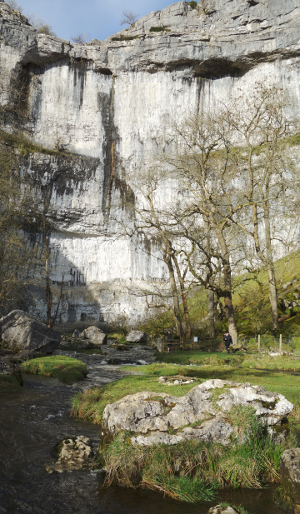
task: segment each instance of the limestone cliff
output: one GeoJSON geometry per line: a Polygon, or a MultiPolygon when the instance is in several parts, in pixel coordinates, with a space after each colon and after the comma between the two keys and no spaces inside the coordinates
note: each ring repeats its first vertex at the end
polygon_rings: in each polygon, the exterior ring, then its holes
{"type": "MultiPolygon", "coordinates": [[[[162,281],[168,276],[164,267],[138,239],[131,241],[116,236],[117,226],[111,215],[112,206],[119,206],[117,217],[129,226],[133,222],[132,214],[126,207],[126,199],[135,195],[129,183],[132,172],[145,168],[164,144],[162,130],[167,120],[184,116],[187,111],[196,111],[216,98],[221,99],[236,88],[247,91],[258,81],[280,82],[292,92],[297,110],[299,101],[300,27],[300,0],[202,0],[194,10],[186,1],[173,4],[161,11],[151,13],[105,41],[94,40],[84,45],[73,44],[68,41],[40,34],[28,24],[27,19],[0,1],[0,28],[1,104],[9,102],[8,92],[11,86],[21,81],[24,86],[23,107],[26,114],[22,128],[37,145],[37,151],[25,157],[23,170],[39,188],[46,190],[56,230],[52,235],[53,259],[52,281],[60,281],[63,273],[65,284],[60,320],[109,319],[125,315],[132,321],[142,318],[146,309],[144,300],[126,295],[123,288],[150,281],[162,281]],[[58,152],[38,151],[38,146],[58,152]]],[[[35,312],[42,315],[45,308],[44,299],[37,300],[35,312]]],[[[162,202],[171,199],[170,190],[162,192],[162,202]]]]}

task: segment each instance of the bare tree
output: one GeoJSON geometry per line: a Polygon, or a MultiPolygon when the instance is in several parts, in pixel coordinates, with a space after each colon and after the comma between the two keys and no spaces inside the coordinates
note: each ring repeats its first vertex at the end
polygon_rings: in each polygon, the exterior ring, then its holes
{"type": "Polygon", "coordinates": [[[79,34],[75,36],[71,36],[71,41],[77,44],[85,45],[87,41],[87,34],[79,33],[81,34],[79,34]]]}
{"type": "Polygon", "coordinates": [[[7,0],[6,2],[12,10],[17,11],[21,13],[23,12],[23,10],[22,6],[18,5],[16,1],[14,0],[7,0]]]}
{"type": "Polygon", "coordinates": [[[123,17],[120,23],[121,26],[125,24],[131,25],[136,21],[139,16],[139,14],[137,14],[129,10],[125,10],[122,12],[123,16],[123,17]]]}
{"type": "Polygon", "coordinates": [[[31,14],[28,19],[30,23],[39,33],[52,36],[56,36],[56,35],[51,26],[52,25],[47,24],[42,18],[37,17],[33,14],[31,14]]]}
{"type": "Polygon", "coordinates": [[[161,187],[163,187],[164,176],[160,174],[160,170],[153,168],[140,173],[132,179],[137,195],[137,201],[130,206],[135,215],[134,229],[129,229],[122,223],[124,232],[132,238],[137,236],[146,243],[148,251],[153,252],[152,257],[164,262],[168,272],[168,284],[160,284],[157,288],[153,286],[144,291],[140,290],[137,295],[144,296],[148,308],[157,311],[164,309],[170,312],[173,318],[177,333],[183,341],[191,336],[191,328],[187,298],[188,287],[185,283],[188,269],[187,265],[183,265],[180,258],[181,250],[177,242],[176,226],[170,225],[170,214],[167,208],[162,208],[158,200],[158,194],[161,187]]]}
{"type": "Polygon", "coordinates": [[[164,157],[162,163],[180,183],[182,188],[186,193],[186,199],[179,204],[176,216],[181,219],[184,235],[188,239],[190,248],[184,250],[191,272],[198,281],[208,289],[217,291],[218,297],[223,297],[225,304],[225,313],[229,331],[236,342],[237,334],[232,298],[231,228],[227,222],[228,215],[236,208],[230,200],[235,178],[228,169],[228,150],[226,143],[230,129],[224,122],[221,113],[213,113],[193,116],[179,124],[175,124],[171,136],[173,143],[172,151],[164,157]],[[207,226],[209,227],[210,239],[209,252],[207,242],[207,226]],[[220,279],[219,283],[215,280],[216,276],[220,279]]]}
{"type": "Polygon", "coordinates": [[[296,120],[288,114],[288,100],[282,90],[274,86],[269,87],[257,83],[253,93],[245,99],[244,95],[231,103],[226,114],[228,123],[232,128],[231,136],[234,143],[229,151],[228,168],[235,171],[242,185],[238,200],[242,209],[228,215],[228,221],[233,222],[249,236],[254,243],[256,254],[268,273],[269,293],[272,316],[272,328],[275,333],[278,328],[278,304],[276,280],[274,261],[274,248],[279,241],[286,238],[287,232],[283,236],[282,229],[289,216],[286,206],[286,191],[295,192],[299,183],[298,171],[290,157],[290,141],[288,137],[296,130],[296,120]],[[276,226],[281,228],[276,231],[276,226]]]}

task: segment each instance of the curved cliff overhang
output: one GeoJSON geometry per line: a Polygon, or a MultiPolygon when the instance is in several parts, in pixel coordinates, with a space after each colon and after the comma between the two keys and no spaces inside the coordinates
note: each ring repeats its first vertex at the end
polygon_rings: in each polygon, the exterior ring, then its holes
{"type": "Polygon", "coordinates": [[[196,9],[192,9],[188,3],[183,1],[172,5],[161,11],[152,13],[139,20],[127,29],[102,42],[96,40],[84,45],[72,44],[68,41],[40,34],[28,24],[25,17],[13,15],[5,3],[0,4],[0,32],[2,45],[10,46],[16,58],[15,70],[30,64],[41,67],[54,63],[58,65],[84,62],[85,65],[99,73],[117,76],[122,73],[143,71],[151,73],[162,71],[178,71],[183,74],[208,78],[244,73],[261,62],[270,62],[279,58],[286,59],[300,55],[299,35],[300,21],[300,9],[299,0],[274,1],[246,0],[202,0],[196,9]],[[153,27],[165,29],[159,32],[150,32],[153,27]]]}

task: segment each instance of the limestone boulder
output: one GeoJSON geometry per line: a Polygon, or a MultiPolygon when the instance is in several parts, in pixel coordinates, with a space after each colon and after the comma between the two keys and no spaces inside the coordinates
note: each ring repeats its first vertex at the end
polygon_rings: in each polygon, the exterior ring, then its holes
{"type": "Polygon", "coordinates": [[[236,406],[252,406],[256,415],[264,426],[270,431],[275,430],[293,409],[293,404],[289,402],[281,394],[270,392],[260,386],[253,386],[249,383],[243,384],[215,379],[196,386],[183,397],[175,397],[166,393],[140,392],[133,395],[129,395],[114,403],[105,407],[103,415],[103,422],[109,432],[115,435],[123,429],[132,432],[131,443],[147,446],[160,443],[175,444],[184,440],[193,440],[219,443],[225,445],[230,445],[233,439],[239,436],[230,415],[231,409],[236,406]],[[168,433],[172,428],[172,434],[168,433]]]}
{"type": "Polygon", "coordinates": [[[23,384],[21,369],[20,365],[16,363],[11,361],[10,358],[2,358],[4,359],[0,359],[0,375],[7,375],[15,377],[20,385],[22,386],[23,384]]]}
{"type": "Polygon", "coordinates": [[[58,459],[55,464],[48,465],[46,468],[49,474],[55,471],[61,473],[65,471],[69,472],[77,470],[90,470],[96,468],[97,464],[91,441],[86,436],[76,436],[78,437],[64,439],[60,444],[58,450],[58,459]]]}
{"type": "Polygon", "coordinates": [[[292,503],[296,505],[295,512],[300,512],[300,448],[295,448],[293,449],[285,450],[281,457],[280,469],[281,479],[281,484],[284,489],[286,495],[290,498],[292,503]]]}
{"type": "Polygon", "coordinates": [[[231,506],[223,507],[220,505],[216,505],[218,506],[212,507],[213,508],[209,509],[208,514],[239,514],[237,510],[231,506]]]}
{"type": "Polygon", "coordinates": [[[30,315],[20,310],[14,310],[6,316],[0,319],[0,330],[2,342],[2,347],[16,352],[25,351],[29,352],[36,351],[41,353],[50,354],[54,352],[59,347],[61,336],[61,334],[55,330],[47,327],[47,326],[30,315]]]}
{"type": "Polygon", "coordinates": [[[146,343],[148,338],[148,337],[146,333],[138,330],[134,330],[130,331],[126,338],[126,341],[132,343],[146,343]]]}
{"type": "Polygon", "coordinates": [[[83,339],[89,339],[91,343],[98,346],[101,345],[107,344],[107,335],[100,329],[94,326],[91,326],[84,330],[79,336],[83,339]]]}

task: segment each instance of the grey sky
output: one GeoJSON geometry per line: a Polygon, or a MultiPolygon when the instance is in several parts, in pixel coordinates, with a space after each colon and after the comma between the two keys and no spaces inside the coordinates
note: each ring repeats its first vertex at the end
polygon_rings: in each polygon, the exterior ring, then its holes
{"type": "Polygon", "coordinates": [[[18,4],[22,6],[24,15],[34,14],[37,18],[43,18],[53,29],[57,36],[69,40],[72,36],[80,33],[87,34],[89,40],[96,38],[102,40],[122,29],[119,24],[122,17],[122,11],[126,9],[143,16],[150,12],[159,10],[174,2],[167,0],[127,0],[85,0],[17,0],[18,4]]]}

